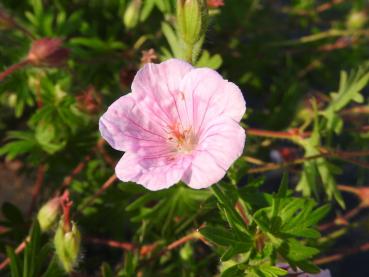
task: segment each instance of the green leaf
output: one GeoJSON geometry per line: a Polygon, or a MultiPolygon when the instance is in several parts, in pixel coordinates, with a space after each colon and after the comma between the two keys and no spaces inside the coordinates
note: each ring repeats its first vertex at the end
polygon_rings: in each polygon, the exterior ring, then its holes
{"type": "Polygon", "coordinates": [[[143,1],[143,5],[140,16],[140,21],[142,22],[146,20],[149,16],[153,9],[155,5],[155,0],[145,0],[147,1],[143,1]]]}
{"type": "Polygon", "coordinates": [[[233,245],[235,246],[239,246],[245,249],[245,253],[251,245],[251,239],[248,235],[248,234],[243,233],[243,236],[241,240],[237,237],[236,237],[232,231],[233,230],[227,230],[221,227],[215,226],[207,226],[201,229],[200,228],[200,233],[205,236],[208,240],[220,245],[227,246],[233,245]]]}
{"type": "Polygon", "coordinates": [[[61,277],[66,276],[65,272],[61,267],[59,263],[58,258],[54,255],[51,260],[46,271],[45,272],[42,276],[43,277],[61,277]]]}
{"type": "Polygon", "coordinates": [[[288,174],[289,173],[285,172],[282,177],[281,183],[276,196],[279,197],[285,197],[287,196],[288,188],[288,174]]]}
{"type": "Polygon", "coordinates": [[[238,265],[235,265],[228,268],[224,271],[221,273],[221,277],[236,277],[245,276],[243,271],[239,269],[238,265]]]}
{"type": "Polygon", "coordinates": [[[110,266],[110,265],[105,262],[101,265],[100,270],[101,268],[101,273],[102,277],[114,277],[113,271],[112,270],[110,266]]]}
{"type": "Polygon", "coordinates": [[[163,22],[162,25],[162,31],[164,35],[168,42],[174,56],[175,57],[179,58],[180,57],[182,52],[181,47],[179,43],[179,40],[175,32],[171,26],[167,23],[163,22]]]}
{"type": "Polygon", "coordinates": [[[14,277],[21,277],[21,269],[20,260],[18,256],[17,256],[12,248],[8,246],[6,246],[6,249],[7,255],[10,260],[10,264],[11,276],[14,277]]]}
{"type": "Polygon", "coordinates": [[[327,129],[333,131],[338,134],[341,133],[343,125],[343,121],[338,113],[352,101],[360,103],[364,102],[364,98],[361,92],[368,83],[369,81],[369,63],[367,63],[355,70],[351,71],[349,75],[345,71],[341,71],[340,78],[339,88],[337,93],[331,93],[331,101],[329,106],[321,113],[327,120],[327,129]]]}
{"type": "MultiPolygon", "coordinates": [[[[247,233],[248,231],[242,218],[239,213],[235,210],[234,205],[231,201],[228,194],[227,196],[226,196],[218,184],[211,186],[211,188],[215,196],[220,204],[224,209],[225,214],[229,223],[236,235],[241,235],[242,237],[242,232],[246,232],[247,233]]],[[[227,192],[230,193],[230,191],[227,192]]]]}
{"type": "Polygon", "coordinates": [[[210,53],[206,50],[204,50],[196,63],[196,67],[208,67],[213,69],[217,69],[221,66],[223,61],[221,56],[218,54],[216,54],[212,56],[210,56],[210,53]]]}
{"type": "Polygon", "coordinates": [[[369,64],[365,64],[356,70],[351,71],[349,75],[344,71],[341,72],[340,79],[339,89],[337,93],[332,93],[331,95],[332,101],[327,109],[332,109],[336,112],[339,111],[352,101],[358,102],[360,103],[364,101],[363,97],[360,93],[362,89],[366,86],[369,81],[369,64]]]}
{"type": "Polygon", "coordinates": [[[302,243],[294,239],[287,239],[289,240],[285,240],[281,247],[278,249],[282,256],[289,261],[296,262],[298,262],[310,259],[319,253],[319,250],[315,248],[303,245],[302,243]]]}
{"type": "Polygon", "coordinates": [[[273,277],[284,276],[289,273],[287,271],[281,268],[275,266],[264,264],[255,268],[262,274],[261,276],[269,277],[273,277]]]}

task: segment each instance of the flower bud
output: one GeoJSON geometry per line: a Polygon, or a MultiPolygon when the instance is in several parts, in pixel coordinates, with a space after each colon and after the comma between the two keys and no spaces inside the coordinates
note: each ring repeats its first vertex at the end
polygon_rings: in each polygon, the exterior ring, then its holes
{"type": "Polygon", "coordinates": [[[57,219],[59,215],[60,202],[59,197],[55,197],[42,206],[37,215],[37,219],[40,225],[41,231],[44,232],[48,231],[53,226],[57,219]]]}
{"type": "Polygon", "coordinates": [[[205,0],[177,0],[177,27],[180,35],[183,41],[191,45],[193,45],[201,39],[206,30],[207,24],[207,14],[208,16],[207,6],[205,0]]]}
{"type": "Polygon", "coordinates": [[[70,230],[65,230],[64,221],[65,220],[61,220],[56,231],[54,239],[54,243],[56,254],[61,264],[66,272],[70,273],[76,265],[78,261],[78,259],[80,248],[81,238],[80,233],[75,223],[71,221],[71,226],[70,230]]]}
{"type": "Polygon", "coordinates": [[[129,3],[127,8],[123,16],[123,22],[127,29],[131,29],[135,27],[138,23],[139,22],[139,18],[142,1],[143,0],[134,0],[129,3]]]}
{"type": "Polygon", "coordinates": [[[69,54],[69,50],[62,47],[62,40],[57,38],[44,38],[35,41],[32,45],[30,50],[28,54],[27,60],[33,65],[38,66],[43,66],[56,67],[61,66],[65,63],[68,58],[69,54]]]}
{"type": "Polygon", "coordinates": [[[89,85],[86,90],[83,91],[83,92],[76,96],[77,103],[79,109],[86,112],[90,114],[94,114],[97,113],[101,105],[101,99],[96,91],[95,87],[91,85],[89,85]]]}
{"type": "Polygon", "coordinates": [[[354,30],[357,30],[363,28],[368,20],[366,12],[362,11],[355,11],[351,13],[350,14],[346,22],[348,29],[354,30]]]}

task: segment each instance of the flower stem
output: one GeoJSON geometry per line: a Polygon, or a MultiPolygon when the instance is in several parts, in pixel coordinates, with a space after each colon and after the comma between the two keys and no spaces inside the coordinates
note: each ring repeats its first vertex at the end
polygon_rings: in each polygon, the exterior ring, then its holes
{"type": "Polygon", "coordinates": [[[182,44],[182,51],[183,59],[188,62],[192,64],[193,64],[194,60],[193,59],[193,54],[194,46],[187,43],[183,41],[182,44]]]}
{"type": "Polygon", "coordinates": [[[0,82],[15,71],[25,66],[30,62],[26,59],[18,63],[11,66],[4,71],[5,72],[0,73],[0,82]]]}
{"type": "Polygon", "coordinates": [[[248,133],[246,134],[250,136],[267,137],[272,138],[287,139],[295,141],[297,139],[299,139],[307,137],[311,134],[307,133],[302,133],[297,129],[293,129],[286,131],[274,131],[251,128],[248,128],[246,132],[248,133]]]}

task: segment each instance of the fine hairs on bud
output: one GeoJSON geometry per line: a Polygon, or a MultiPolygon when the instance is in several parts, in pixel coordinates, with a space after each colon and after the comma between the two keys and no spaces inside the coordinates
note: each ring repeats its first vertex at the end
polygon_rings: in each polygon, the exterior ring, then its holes
{"type": "Polygon", "coordinates": [[[202,0],[177,0],[177,27],[180,35],[183,41],[188,44],[193,45],[201,39],[206,30],[208,17],[208,14],[206,1],[202,0]]]}
{"type": "Polygon", "coordinates": [[[42,206],[37,215],[37,219],[40,225],[41,230],[42,232],[46,232],[50,230],[53,227],[57,220],[59,216],[60,212],[60,201],[59,197],[55,197],[42,206]]]}
{"type": "Polygon", "coordinates": [[[65,191],[63,195],[60,198],[60,203],[63,209],[63,215],[59,223],[55,233],[54,240],[55,253],[60,263],[64,270],[68,273],[72,272],[77,265],[79,260],[80,247],[81,243],[81,236],[77,226],[74,222],[70,220],[70,210],[73,204],[73,203],[69,198],[69,192],[65,191]]]}
{"type": "Polygon", "coordinates": [[[71,230],[66,232],[64,226],[64,218],[59,223],[58,227],[55,234],[54,241],[54,245],[56,254],[60,263],[64,270],[68,273],[72,272],[77,265],[79,260],[80,247],[81,241],[81,236],[77,226],[74,222],[71,222],[71,230]]]}

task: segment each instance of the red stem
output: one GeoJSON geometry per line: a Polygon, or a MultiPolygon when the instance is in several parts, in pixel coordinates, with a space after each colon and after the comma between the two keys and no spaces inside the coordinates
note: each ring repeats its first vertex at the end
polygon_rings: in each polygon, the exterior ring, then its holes
{"type": "Polygon", "coordinates": [[[64,224],[63,229],[64,227],[64,232],[66,233],[71,231],[71,225],[70,214],[70,210],[73,204],[69,197],[69,192],[67,189],[60,198],[61,205],[63,210],[63,216],[64,214],[63,220],[64,218],[64,224]]]}
{"type": "Polygon", "coordinates": [[[88,237],[84,239],[88,242],[96,244],[105,245],[114,248],[119,248],[128,251],[132,251],[137,248],[132,243],[115,241],[113,240],[103,239],[92,237],[88,237]]]}
{"type": "MultiPolygon", "coordinates": [[[[27,246],[27,242],[28,243],[30,238],[28,237],[22,242],[21,242],[15,250],[15,253],[18,254],[22,252],[25,248],[27,246]]],[[[10,264],[10,260],[11,259],[7,258],[0,264],[0,271],[4,269],[6,266],[10,264]]]]}
{"type": "Polygon", "coordinates": [[[85,167],[89,160],[90,161],[92,156],[88,155],[86,156],[85,156],[83,160],[76,166],[68,176],[64,178],[62,185],[62,187],[68,187],[72,182],[76,175],[78,175],[85,167]]]}
{"type": "Polygon", "coordinates": [[[274,131],[259,129],[251,128],[247,128],[246,133],[250,136],[255,136],[266,137],[287,139],[302,138],[307,137],[311,134],[306,132],[305,133],[301,133],[298,129],[293,129],[286,131],[274,131]]]}
{"type": "Polygon", "coordinates": [[[24,67],[25,66],[30,62],[27,59],[13,65],[8,68],[3,72],[0,75],[0,82],[9,75],[13,73],[15,71],[19,69],[24,67]]]}
{"type": "Polygon", "coordinates": [[[98,197],[106,190],[111,186],[114,184],[117,179],[117,177],[114,173],[100,188],[95,194],[82,205],[79,207],[79,211],[81,211],[88,206],[93,203],[96,198],[98,197]]]}
{"type": "Polygon", "coordinates": [[[349,249],[343,249],[336,254],[331,255],[326,257],[319,258],[314,261],[314,263],[318,265],[323,264],[325,264],[341,260],[347,256],[355,254],[360,252],[369,251],[369,242],[368,242],[359,246],[349,249]]]}
{"type": "Polygon", "coordinates": [[[36,181],[35,181],[32,193],[32,198],[28,213],[30,216],[35,206],[37,199],[42,187],[44,180],[45,174],[45,170],[46,166],[43,164],[39,166],[37,172],[36,181]]]}

